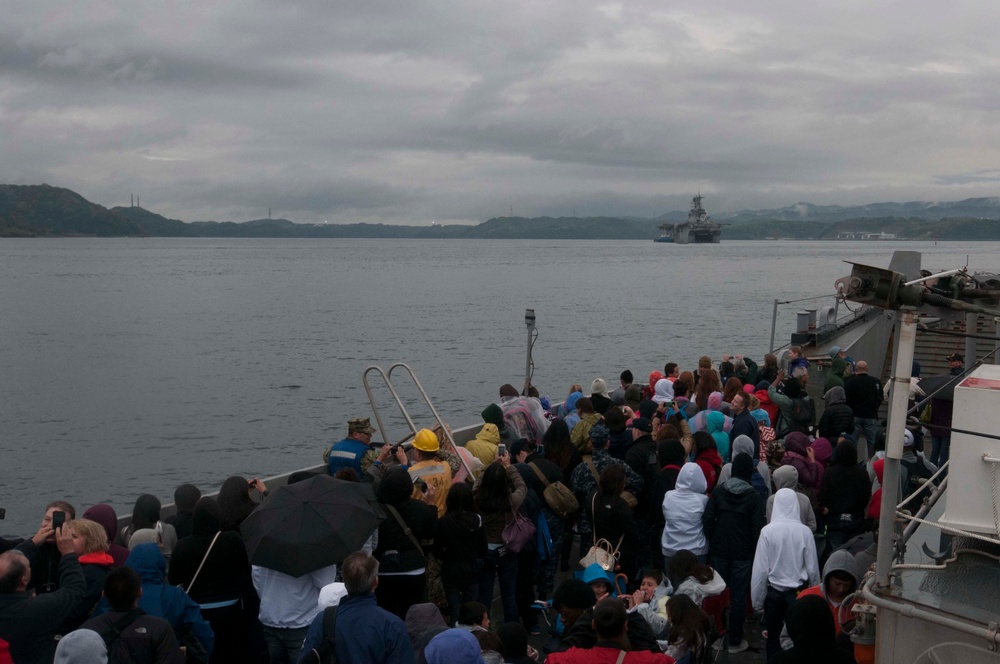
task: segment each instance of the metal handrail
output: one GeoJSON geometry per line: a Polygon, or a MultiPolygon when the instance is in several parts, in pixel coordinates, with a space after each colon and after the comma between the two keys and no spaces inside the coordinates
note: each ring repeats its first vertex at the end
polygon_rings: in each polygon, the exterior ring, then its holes
{"type": "Polygon", "coordinates": [[[391,365],[387,371],[376,365],[372,365],[366,368],[362,377],[364,388],[383,439],[388,443],[389,439],[377,404],[368,381],[368,374],[373,371],[381,375],[385,384],[398,407],[410,430],[409,434],[400,440],[397,444],[401,444],[416,435],[417,427],[399,396],[392,382],[392,372],[401,367],[407,373],[430,410],[434,418],[454,449],[462,465],[471,477],[473,473],[465,459],[457,450],[458,446],[449,430],[410,366],[403,362],[398,362],[391,365]]]}

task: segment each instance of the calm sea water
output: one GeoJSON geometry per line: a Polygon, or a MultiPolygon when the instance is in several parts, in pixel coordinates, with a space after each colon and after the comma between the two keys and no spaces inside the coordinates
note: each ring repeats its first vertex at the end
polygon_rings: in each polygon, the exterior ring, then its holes
{"type": "MultiPolygon", "coordinates": [[[[534,381],[543,393],[562,399],[569,384],[604,377],[613,388],[622,369],[630,368],[639,380],[670,360],[690,369],[698,356],[743,353],[759,360],[769,345],[772,301],[833,293],[834,280],[850,271],[842,259],[886,266],[894,248],[924,251],[925,266],[946,269],[963,265],[969,252],[974,269],[991,269],[1000,243],[965,244],[789,242],[675,246],[651,242],[196,239],[60,239],[0,241],[0,505],[8,510],[0,532],[23,535],[33,532],[46,502],[67,497],[80,508],[103,501],[127,512],[139,493],[149,491],[168,501],[176,484],[188,481],[213,490],[230,474],[265,475],[319,463],[324,446],[344,435],[348,418],[371,414],[360,376],[368,365],[410,362],[443,417],[457,427],[476,422],[503,382],[523,383],[527,338],[523,310],[535,309],[539,334],[534,350],[534,381]]],[[[799,304],[779,309],[778,346],[788,338],[799,304]]],[[[429,423],[429,412],[406,389],[419,424],[429,423]]],[[[378,391],[380,405],[391,406],[386,392],[378,391]]]]}

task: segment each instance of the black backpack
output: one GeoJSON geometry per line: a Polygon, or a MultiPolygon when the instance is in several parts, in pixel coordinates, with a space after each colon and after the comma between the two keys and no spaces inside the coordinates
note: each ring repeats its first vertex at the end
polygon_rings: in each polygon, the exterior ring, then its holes
{"type": "Polygon", "coordinates": [[[310,663],[317,662],[320,664],[334,664],[337,660],[335,654],[335,632],[337,612],[338,606],[334,606],[324,609],[322,622],[323,628],[322,632],[323,638],[322,642],[317,647],[312,649],[301,661],[310,663]]]}

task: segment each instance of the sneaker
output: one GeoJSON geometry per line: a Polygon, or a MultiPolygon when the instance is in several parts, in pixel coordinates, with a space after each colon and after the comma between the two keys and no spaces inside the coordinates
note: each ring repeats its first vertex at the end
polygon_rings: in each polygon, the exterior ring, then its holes
{"type": "Polygon", "coordinates": [[[727,651],[731,654],[741,653],[747,650],[749,646],[747,640],[743,639],[738,644],[734,645],[730,643],[727,651]]]}
{"type": "Polygon", "coordinates": [[[713,642],[712,646],[712,650],[717,651],[721,650],[723,646],[723,638],[720,637],[713,642]]]}
{"type": "Polygon", "coordinates": [[[531,628],[529,632],[531,636],[537,636],[541,634],[541,630],[539,625],[536,622],[531,628]]]}

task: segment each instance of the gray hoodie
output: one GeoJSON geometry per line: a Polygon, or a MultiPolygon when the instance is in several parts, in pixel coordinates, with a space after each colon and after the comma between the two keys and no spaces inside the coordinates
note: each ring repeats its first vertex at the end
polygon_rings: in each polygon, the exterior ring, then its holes
{"type": "MultiPolygon", "coordinates": [[[[832,553],[824,566],[822,574],[822,581],[819,586],[820,594],[831,606],[831,610],[840,610],[842,605],[832,602],[827,595],[826,581],[833,572],[840,571],[846,572],[854,579],[855,591],[859,590],[861,580],[856,559],[849,551],[839,549],[832,553]]],[[[788,633],[786,625],[781,634],[781,646],[785,651],[793,647],[793,643],[788,633]]],[[[850,606],[847,606],[836,620],[841,624],[853,618],[849,612],[850,606]]],[[[802,592],[811,592],[807,590],[802,592]]]]}
{"type": "MultiPolygon", "coordinates": [[[[798,484],[798,471],[794,466],[784,465],[775,470],[772,477],[775,491],[786,487],[795,491],[798,484]]],[[[800,520],[815,533],[817,526],[816,518],[808,496],[796,491],[796,495],[800,506],[800,520]]],[[[768,498],[766,505],[766,521],[770,524],[774,500],[774,494],[768,498]]]]}
{"type": "MultiPolygon", "coordinates": [[[[768,496],[771,496],[771,475],[770,470],[766,463],[761,463],[758,459],[754,458],[754,447],[752,439],[748,436],[744,435],[740,435],[733,441],[732,456],[733,458],[740,453],[748,454],[754,461],[754,470],[759,473],[768,489],[768,496]]],[[[727,480],[731,478],[732,463],[726,463],[721,470],[717,485],[721,485],[727,480]]]]}

